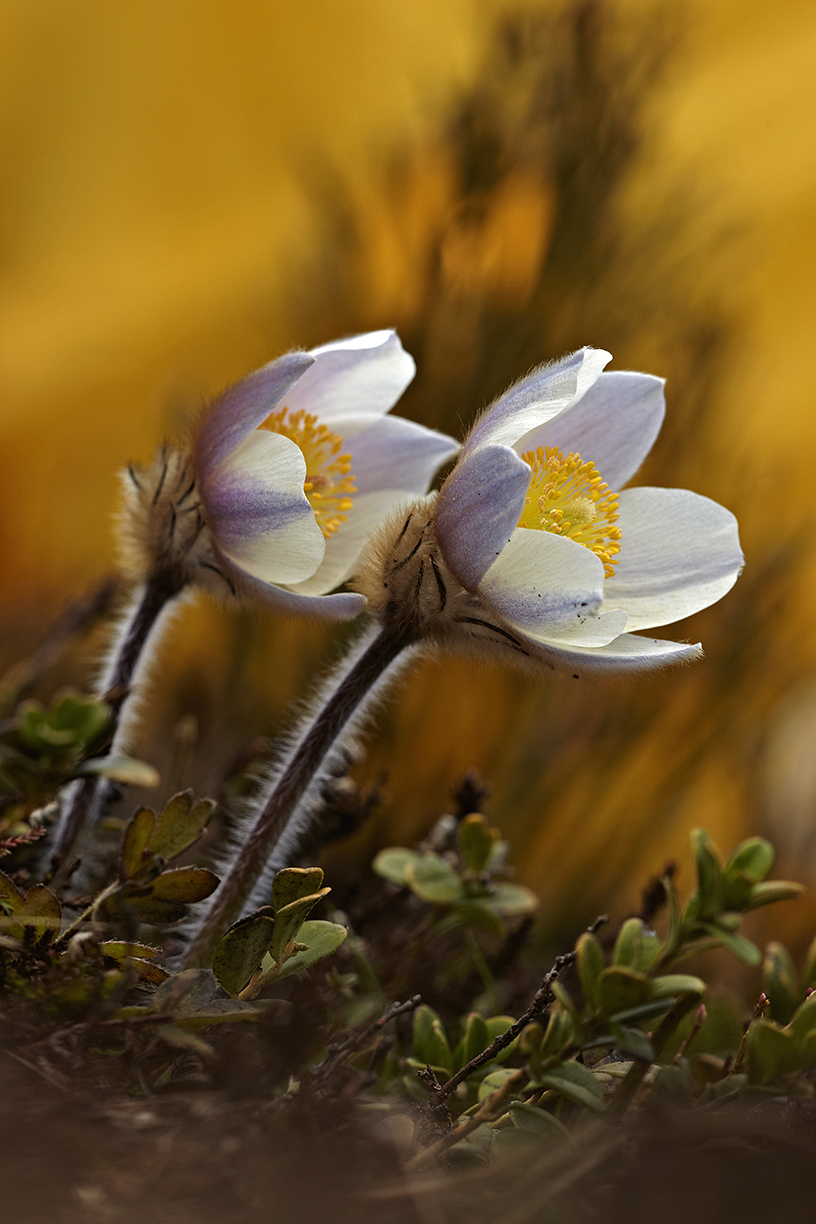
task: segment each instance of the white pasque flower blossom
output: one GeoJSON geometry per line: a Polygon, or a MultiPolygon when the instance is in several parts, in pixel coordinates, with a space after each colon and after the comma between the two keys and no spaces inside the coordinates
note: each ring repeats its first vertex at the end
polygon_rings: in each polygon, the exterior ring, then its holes
{"type": "MultiPolygon", "coordinates": [[[[365,601],[355,592],[328,594],[351,575],[367,537],[394,505],[427,489],[438,467],[458,451],[454,440],[410,421],[387,415],[414,376],[416,366],[392,330],[360,335],[276,359],[221,393],[200,417],[189,453],[165,452],[150,474],[130,472],[140,494],[142,526],[155,537],[148,553],[189,582],[248,597],[278,611],[303,616],[343,618],[358,614],[365,601]]],[[[132,541],[139,531],[128,530],[132,541]]]]}
{"type": "MultiPolygon", "coordinates": [[[[503,394],[477,421],[462,446],[459,461],[437,496],[416,502],[398,526],[402,534],[379,537],[378,560],[384,586],[379,609],[396,621],[421,623],[420,636],[434,636],[455,646],[468,639],[525,665],[536,664],[573,672],[648,669],[701,656],[701,646],[644,637],[638,632],[680,620],[720,599],[735,582],[743,563],[735,517],[714,501],[685,490],[641,487],[622,489],[651,449],[664,416],[663,380],[647,374],[603,371],[611,354],[587,347],[550,365],[538,368],[503,394]]],[[[360,588],[375,602],[370,564],[360,588]]]]}

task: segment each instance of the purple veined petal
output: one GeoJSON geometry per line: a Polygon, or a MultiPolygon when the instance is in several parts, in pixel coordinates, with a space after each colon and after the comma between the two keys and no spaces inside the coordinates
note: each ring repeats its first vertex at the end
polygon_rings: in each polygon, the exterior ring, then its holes
{"type": "Polygon", "coordinates": [[[555,446],[564,453],[578,452],[584,460],[594,462],[604,481],[615,491],[633,476],[651,449],[662,425],[665,411],[664,380],[650,375],[625,371],[603,372],[578,401],[547,423],[519,440],[515,447],[520,454],[541,447],[555,446]]]}
{"type": "Polygon", "coordinates": [[[284,355],[247,376],[217,396],[202,417],[198,427],[194,450],[196,468],[200,479],[206,482],[218,467],[241,443],[252,431],[266,419],[280,401],[314,363],[314,358],[302,351],[284,355]]]}
{"type": "MultiPolygon", "coordinates": [[[[582,629],[587,639],[593,637],[589,622],[599,610],[603,596],[604,565],[591,550],[565,537],[543,531],[520,528],[515,531],[509,543],[481,581],[478,593],[482,602],[495,608],[508,623],[538,638],[570,638],[582,629]]],[[[614,621],[617,629],[606,638],[607,642],[621,630],[620,617],[614,621]]]]}
{"type": "Polygon", "coordinates": [[[313,596],[266,583],[254,577],[223,555],[217,555],[217,559],[229,583],[237,593],[276,613],[310,619],[336,621],[352,619],[362,611],[366,602],[364,596],[352,593],[313,596]]]}
{"type": "Polygon", "coordinates": [[[614,576],[605,582],[605,600],[626,610],[629,629],[646,629],[679,621],[718,600],[732,587],[743,565],[736,519],[730,512],[712,500],[686,490],[638,487],[621,491],[619,504],[622,543],[614,576]]]}
{"type": "Polygon", "coordinates": [[[611,354],[603,350],[585,347],[553,363],[539,367],[511,387],[481,415],[463,446],[463,456],[486,444],[514,446],[518,439],[565,411],[581,398],[599,377],[604,367],[611,359],[611,354]]]}
{"type": "Polygon", "coordinates": [[[383,489],[415,493],[425,493],[439,467],[457,454],[459,445],[453,439],[400,417],[386,416],[373,422],[369,416],[367,430],[352,439],[348,448],[351,455],[351,469],[358,496],[383,489]]]}
{"type": "Polygon", "coordinates": [[[525,646],[534,658],[549,668],[571,674],[576,678],[586,675],[615,674],[625,672],[648,672],[679,663],[697,661],[704,655],[700,644],[688,644],[649,638],[627,633],[616,638],[607,645],[596,648],[548,646],[525,639],[525,646]]]}
{"type": "Polygon", "coordinates": [[[210,531],[220,551],[236,564],[264,582],[285,583],[299,582],[315,572],[323,558],[325,542],[303,488],[306,471],[305,459],[297,445],[285,436],[259,429],[250,434],[220,467],[202,491],[210,531]]]}
{"type": "Polygon", "coordinates": [[[412,357],[403,349],[398,337],[394,331],[379,331],[322,346],[310,352],[314,363],[286,396],[286,405],[290,412],[301,410],[317,416],[319,420],[334,429],[334,420],[343,416],[384,415],[392,408],[414,377],[416,367],[412,357]]]}
{"type": "Polygon", "coordinates": [[[446,562],[467,588],[475,591],[489,567],[493,565],[512,536],[520,517],[531,473],[530,469],[510,447],[486,445],[463,457],[442,485],[434,515],[435,531],[446,562]]]}
{"type": "Polygon", "coordinates": [[[369,494],[355,495],[351,509],[346,512],[348,520],[326,539],[326,551],[322,562],[314,574],[297,584],[297,592],[307,595],[314,596],[333,589],[348,579],[355,571],[361,552],[373,532],[380,526],[387,515],[405,500],[405,492],[397,490],[380,490],[369,494]]]}

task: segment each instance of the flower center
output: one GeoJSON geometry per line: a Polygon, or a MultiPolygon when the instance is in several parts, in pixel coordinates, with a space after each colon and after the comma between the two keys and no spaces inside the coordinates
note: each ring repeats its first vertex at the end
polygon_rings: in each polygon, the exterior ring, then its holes
{"type": "Polygon", "coordinates": [[[353,506],[352,496],[356,489],[351,471],[351,455],[342,453],[343,439],[318,422],[317,417],[300,410],[292,413],[285,407],[268,417],[261,427],[286,436],[296,443],[306,459],[306,478],[304,484],[304,492],[314,512],[316,520],[325,538],[336,532],[347,517],[345,512],[353,506]]]}
{"type": "Polygon", "coordinates": [[[620,548],[621,530],[615,524],[618,519],[618,496],[610,491],[593,462],[584,462],[577,452],[565,455],[555,447],[539,448],[535,451],[526,452],[521,458],[533,469],[518,527],[541,529],[566,536],[594,552],[603,563],[606,577],[612,577],[620,548]]]}

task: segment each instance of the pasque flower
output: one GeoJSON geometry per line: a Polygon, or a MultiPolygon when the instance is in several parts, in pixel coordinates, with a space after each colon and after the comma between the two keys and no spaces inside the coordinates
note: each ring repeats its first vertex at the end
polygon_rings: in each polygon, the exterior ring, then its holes
{"type": "Polygon", "coordinates": [[[325,700],[303,724],[289,754],[257,800],[256,818],[187,950],[187,965],[208,964],[219,937],[244,909],[267,899],[275,871],[296,861],[313,828],[310,804],[344,734],[363,718],[383,687],[425,646],[481,651],[536,669],[543,667],[570,671],[641,670],[698,657],[700,646],[653,639],[637,632],[680,619],[719,599],[733,584],[743,563],[735,518],[715,502],[683,490],[652,488],[620,489],[638,469],[659,432],[664,412],[663,381],[646,374],[603,371],[611,355],[586,347],[554,364],[539,368],[511,388],[477,420],[464,443],[458,463],[437,493],[407,500],[371,538],[355,583],[376,618],[373,626],[325,688],[325,700]]]}
{"type": "MultiPolygon", "coordinates": [[[[146,676],[163,623],[185,589],[203,585],[219,593],[246,596],[277,611],[304,616],[343,618],[355,616],[365,603],[360,593],[329,593],[351,575],[368,535],[397,503],[426,490],[438,466],[457,452],[454,440],[409,421],[387,415],[413,377],[416,367],[393,331],[378,331],[280,357],[226,390],[201,414],[189,449],[164,448],[150,468],[127,470],[121,529],[124,564],[138,583],[131,607],[122,620],[101,679],[100,695],[111,698],[112,754],[126,747],[135,702],[129,700],[146,676]]],[[[92,780],[77,784],[65,797],[51,855],[55,870],[69,862],[86,826],[104,810],[92,780]]]]}
{"type": "Polygon", "coordinates": [[[464,442],[458,463],[437,495],[417,502],[378,539],[375,562],[367,566],[361,588],[386,616],[422,621],[418,634],[455,644],[481,645],[518,662],[572,671],[645,669],[700,656],[701,647],[642,636],[639,632],[684,618],[719,599],[734,584],[743,563],[735,517],[714,501],[682,489],[622,488],[641,464],[659,432],[664,412],[663,380],[641,373],[603,371],[611,354],[586,347],[553,364],[538,368],[503,394],[477,421],[464,442]]]}
{"type": "Polygon", "coordinates": [[[194,582],[224,593],[242,594],[280,611],[309,616],[342,617],[354,615],[363,604],[359,594],[327,594],[349,577],[368,535],[392,507],[408,495],[425,492],[438,466],[457,452],[453,440],[410,421],[387,415],[415,374],[415,365],[393,331],[378,331],[280,357],[226,390],[200,415],[190,452],[163,452],[150,471],[130,471],[129,507],[124,524],[135,570],[174,572],[182,585],[194,582]]]}

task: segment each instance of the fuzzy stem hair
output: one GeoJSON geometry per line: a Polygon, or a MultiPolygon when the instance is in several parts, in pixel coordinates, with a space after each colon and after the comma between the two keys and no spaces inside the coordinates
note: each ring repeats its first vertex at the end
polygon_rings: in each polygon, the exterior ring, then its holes
{"type": "MultiPolygon", "coordinates": [[[[156,647],[184,585],[174,571],[158,571],[136,590],[114,636],[97,687],[98,696],[107,701],[110,708],[110,743],[104,755],[115,755],[123,751],[137,714],[143,684],[153,659],[156,647]]],[[[108,783],[103,779],[91,777],[78,780],[67,788],[50,855],[51,877],[64,875],[89,826],[99,817],[108,783]]]]}
{"type": "Polygon", "coordinates": [[[203,915],[198,915],[183,967],[209,966],[217,943],[230,925],[245,913],[270,900],[272,880],[277,871],[292,864],[314,833],[315,807],[323,783],[337,761],[348,736],[365,720],[373,705],[419,649],[419,645],[409,634],[376,624],[365,632],[316,696],[313,715],[305,717],[287,753],[267,781],[252,811],[259,812],[249,833],[224,864],[224,879],[203,915]]]}

